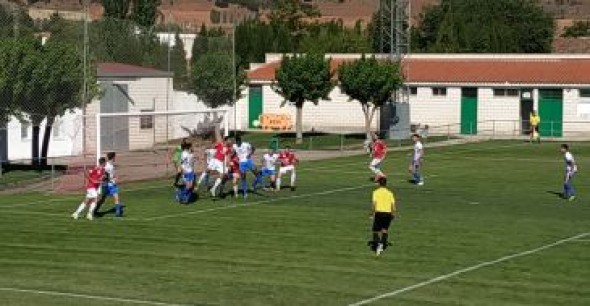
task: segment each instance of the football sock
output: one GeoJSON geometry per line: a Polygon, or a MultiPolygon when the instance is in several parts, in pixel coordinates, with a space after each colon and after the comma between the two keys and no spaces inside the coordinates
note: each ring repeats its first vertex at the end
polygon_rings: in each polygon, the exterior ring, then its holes
{"type": "Polygon", "coordinates": [[[178,185],[180,179],[182,175],[181,173],[177,173],[174,181],[174,185],[178,185]]]}
{"type": "Polygon", "coordinates": [[[122,217],[123,215],[123,205],[119,203],[116,203],[115,206],[115,216],[118,217],[122,217]]]}
{"type": "Polygon", "coordinates": [[[381,239],[381,243],[382,243],[384,248],[386,248],[388,241],[388,233],[382,233],[381,239]]]}
{"type": "Polygon", "coordinates": [[[248,190],[247,183],[247,182],[245,178],[241,180],[241,187],[244,195],[248,194],[247,193],[247,188],[248,190]]]}
{"type": "Polygon", "coordinates": [[[205,172],[203,172],[199,178],[198,182],[197,183],[197,190],[198,188],[198,187],[202,185],[203,181],[205,181],[206,176],[207,178],[207,173],[205,172]]]}
{"type": "Polygon", "coordinates": [[[262,180],[262,173],[258,173],[256,176],[252,186],[254,190],[255,189],[258,185],[262,180]]]}
{"type": "Polygon", "coordinates": [[[280,190],[281,186],[281,178],[279,178],[281,177],[277,178],[276,183],[276,189],[279,190],[280,190]]]}
{"type": "Polygon", "coordinates": [[[212,189],[211,190],[212,194],[216,194],[217,188],[221,185],[222,181],[222,179],[221,178],[217,178],[212,189]]]}
{"type": "Polygon", "coordinates": [[[83,211],[86,206],[86,205],[83,201],[79,206],[75,212],[76,215],[80,215],[83,211]]]}
{"type": "Polygon", "coordinates": [[[239,189],[237,185],[237,184],[233,186],[234,195],[237,196],[239,191],[238,189],[239,189]]]}
{"type": "Polygon", "coordinates": [[[373,234],[373,238],[372,245],[375,249],[379,242],[379,234],[378,232],[374,232],[373,234]]]}
{"type": "Polygon", "coordinates": [[[89,215],[93,216],[95,212],[96,206],[97,205],[96,202],[92,202],[90,205],[90,207],[88,213],[89,215]]]}
{"type": "Polygon", "coordinates": [[[296,174],[294,170],[291,175],[291,187],[294,187],[295,186],[296,178],[296,174]]]}
{"type": "Polygon", "coordinates": [[[563,192],[564,197],[568,197],[569,195],[569,185],[568,183],[564,183],[563,187],[564,191],[564,194],[563,192]]]}

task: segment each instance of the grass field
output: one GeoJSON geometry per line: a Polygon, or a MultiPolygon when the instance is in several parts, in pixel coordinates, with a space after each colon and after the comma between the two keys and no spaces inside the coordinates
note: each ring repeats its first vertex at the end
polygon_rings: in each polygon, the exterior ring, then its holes
{"type": "Polygon", "coordinates": [[[590,305],[590,177],[586,174],[590,166],[590,143],[572,143],[572,151],[578,160],[580,173],[575,182],[579,198],[572,203],[561,200],[555,193],[560,192],[563,166],[556,142],[539,145],[499,141],[432,149],[428,150],[425,165],[426,185],[418,188],[407,182],[407,152],[391,152],[385,167],[398,199],[399,217],[392,227],[393,246],[380,257],[375,257],[365,245],[369,237],[369,199],[373,185],[368,182],[367,156],[302,163],[298,171],[299,187],[294,193],[286,190],[276,195],[258,195],[247,199],[211,201],[207,197],[188,207],[175,206],[169,182],[155,182],[123,187],[122,200],[128,207],[124,221],[106,217],[93,221],[69,219],[80,198],[27,194],[0,197],[0,305],[7,305],[303,305],[349,305],[366,302],[372,305],[590,305]]]}

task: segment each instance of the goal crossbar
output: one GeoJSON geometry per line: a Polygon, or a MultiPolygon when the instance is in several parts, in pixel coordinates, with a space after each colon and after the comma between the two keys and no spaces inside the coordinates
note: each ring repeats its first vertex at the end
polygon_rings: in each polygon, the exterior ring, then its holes
{"type": "Polygon", "coordinates": [[[164,111],[142,112],[126,112],[104,113],[96,113],[96,153],[96,160],[97,164],[102,153],[101,138],[100,132],[101,130],[101,119],[107,117],[131,117],[167,115],[168,116],[179,115],[202,114],[209,114],[220,113],[223,115],[224,121],[223,119],[224,135],[225,137],[229,136],[229,110],[204,110],[206,111],[198,110],[174,110],[170,111],[164,111]]]}

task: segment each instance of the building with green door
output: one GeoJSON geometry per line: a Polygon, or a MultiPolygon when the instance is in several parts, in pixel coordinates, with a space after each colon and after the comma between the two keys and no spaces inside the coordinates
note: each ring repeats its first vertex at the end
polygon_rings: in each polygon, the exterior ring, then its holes
{"type": "MultiPolygon", "coordinates": [[[[590,136],[590,55],[538,54],[410,54],[403,61],[406,86],[406,101],[410,106],[411,126],[428,127],[428,134],[473,135],[507,137],[526,137],[530,130],[529,117],[532,111],[537,111],[541,117],[540,132],[543,137],[567,137],[590,136]]],[[[359,104],[351,101],[336,87],[331,96],[331,101],[321,101],[317,107],[309,103],[304,108],[304,129],[335,131],[362,130],[364,122],[359,104]]],[[[256,65],[248,74],[251,86],[248,90],[251,96],[241,103],[248,103],[249,114],[241,114],[245,122],[251,122],[257,113],[286,113],[294,115],[294,108],[289,106],[281,107],[283,99],[272,90],[271,86],[282,55],[278,54],[268,54],[266,63],[256,65]]],[[[334,71],[344,62],[359,58],[360,54],[327,54],[331,58],[334,71]]]]}

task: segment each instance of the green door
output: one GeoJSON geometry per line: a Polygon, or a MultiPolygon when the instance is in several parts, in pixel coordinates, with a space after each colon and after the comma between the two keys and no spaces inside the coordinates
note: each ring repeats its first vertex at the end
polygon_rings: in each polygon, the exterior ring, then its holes
{"type": "Polygon", "coordinates": [[[258,120],[261,113],[262,114],[263,107],[263,103],[262,86],[250,86],[249,91],[248,125],[249,128],[257,128],[260,126],[254,126],[254,122],[258,120]]]}
{"type": "Polygon", "coordinates": [[[466,135],[473,135],[477,134],[477,111],[478,105],[477,92],[477,88],[462,88],[461,109],[461,134],[466,135]]]}
{"type": "Polygon", "coordinates": [[[539,114],[541,121],[539,127],[539,132],[541,136],[558,137],[562,137],[563,121],[563,94],[561,89],[548,89],[544,90],[539,90],[539,114]]]}

